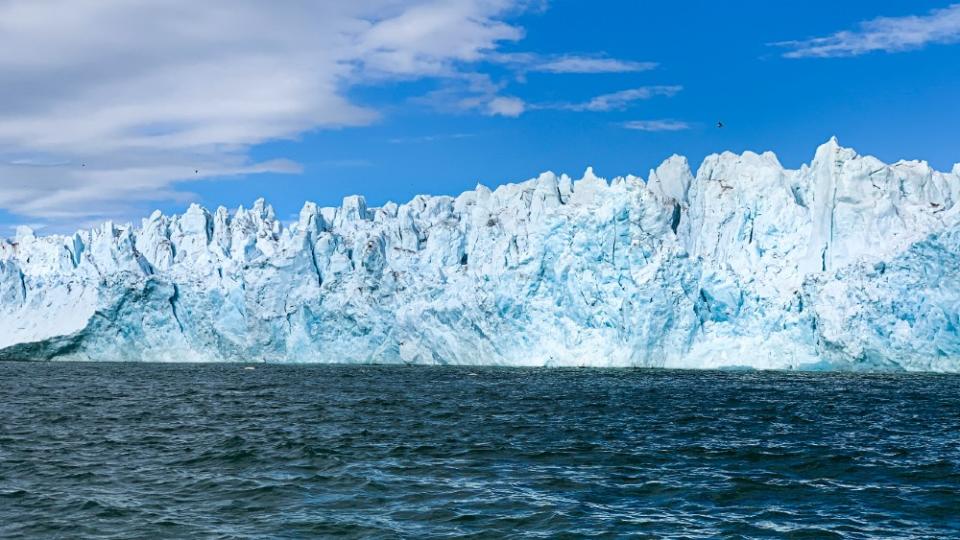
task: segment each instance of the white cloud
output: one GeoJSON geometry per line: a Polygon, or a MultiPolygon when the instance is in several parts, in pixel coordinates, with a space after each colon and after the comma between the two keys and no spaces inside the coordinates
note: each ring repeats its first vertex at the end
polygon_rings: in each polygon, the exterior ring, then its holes
{"type": "Polygon", "coordinates": [[[855,56],[877,51],[896,52],[920,48],[928,44],[960,42],[960,4],[954,4],[945,8],[934,10],[925,15],[898,17],[881,17],[860,23],[857,30],[838,32],[829,36],[793,41],[786,41],[772,44],[791,49],[783,55],[789,58],[818,57],[838,57],[855,56]]]}
{"type": "Polygon", "coordinates": [[[530,70],[557,73],[613,73],[647,71],[655,68],[657,64],[649,62],[636,62],[613,59],[570,56],[566,56],[541,63],[532,67],[530,70]]]}
{"type": "Polygon", "coordinates": [[[598,56],[570,55],[541,55],[530,53],[502,53],[489,55],[487,60],[506,65],[520,72],[571,73],[587,74],[602,73],[618,73],[647,71],[655,68],[658,64],[651,62],[641,62],[616,59],[598,56]]]}
{"type": "Polygon", "coordinates": [[[650,86],[634,88],[597,96],[585,102],[561,102],[531,103],[516,97],[499,95],[506,85],[502,83],[495,83],[485,74],[470,73],[449,81],[440,89],[414,99],[414,102],[432,107],[439,111],[459,113],[473,111],[493,116],[517,117],[529,110],[563,110],[579,112],[603,112],[626,109],[635,102],[659,96],[670,97],[681,91],[683,86],[650,86]]]}
{"type": "MultiPolygon", "coordinates": [[[[439,82],[438,89],[417,100],[442,110],[511,117],[539,107],[596,112],[627,107],[634,100],[676,93],[681,87],[646,87],[597,97],[587,103],[533,104],[505,93],[506,83],[479,71],[495,63],[522,79],[523,73],[615,73],[651,70],[656,64],[609,58],[601,55],[501,53],[502,44],[522,39],[523,29],[509,22],[512,14],[545,5],[532,0],[353,0],[349,1],[169,0],[142,3],[129,0],[0,0],[0,208],[25,220],[44,222],[60,228],[107,219],[127,220],[164,201],[184,203],[196,197],[185,188],[186,182],[267,172],[298,173],[301,166],[285,159],[257,162],[250,157],[250,148],[268,141],[294,139],[312,130],[363,126],[378,121],[382,112],[352,97],[354,87],[428,78],[439,82]]],[[[330,167],[362,166],[358,161],[319,158],[330,167]]]]}
{"type": "Polygon", "coordinates": [[[523,100],[515,97],[505,97],[501,96],[495,98],[488,103],[487,108],[487,114],[497,116],[516,117],[523,113],[525,109],[525,104],[523,100]]]}
{"type": "Polygon", "coordinates": [[[489,75],[483,73],[465,72],[445,78],[439,89],[427,93],[412,99],[412,103],[430,107],[440,112],[451,113],[478,112],[485,114],[491,114],[490,103],[497,98],[507,84],[503,82],[494,82],[489,75]]]}
{"type": "Polygon", "coordinates": [[[669,86],[652,86],[640,87],[597,96],[586,102],[578,103],[570,103],[548,104],[539,107],[543,108],[553,108],[580,111],[600,112],[624,109],[636,101],[650,99],[658,96],[671,97],[682,91],[682,86],[673,85],[669,86]]]}
{"type": "Polygon", "coordinates": [[[665,119],[659,120],[641,120],[629,121],[622,124],[624,128],[635,130],[650,132],[673,131],[680,131],[692,128],[688,123],[681,121],[665,119]]]}
{"type": "MultiPolygon", "coordinates": [[[[522,38],[522,30],[503,20],[517,6],[513,0],[355,0],[344,2],[226,0],[142,2],[122,0],[0,0],[0,208],[28,217],[77,223],[94,219],[128,217],[161,200],[184,201],[193,196],[177,187],[178,182],[267,171],[296,172],[300,167],[287,161],[251,162],[247,149],[264,141],[294,138],[311,129],[366,125],[379,119],[379,112],[350,99],[349,90],[356,85],[426,77],[461,78],[464,63],[477,62],[503,42],[522,38]]],[[[497,115],[516,110],[518,104],[507,101],[496,104],[497,115]]]]}

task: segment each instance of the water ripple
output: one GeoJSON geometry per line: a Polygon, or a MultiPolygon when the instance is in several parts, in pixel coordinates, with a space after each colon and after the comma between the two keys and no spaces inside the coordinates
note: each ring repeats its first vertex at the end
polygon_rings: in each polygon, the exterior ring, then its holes
{"type": "Polygon", "coordinates": [[[349,366],[313,366],[157,365],[4,363],[0,367],[0,538],[120,538],[139,537],[292,538],[324,536],[395,538],[504,537],[535,538],[580,537],[937,538],[960,536],[960,377],[935,375],[836,374],[349,366]]]}

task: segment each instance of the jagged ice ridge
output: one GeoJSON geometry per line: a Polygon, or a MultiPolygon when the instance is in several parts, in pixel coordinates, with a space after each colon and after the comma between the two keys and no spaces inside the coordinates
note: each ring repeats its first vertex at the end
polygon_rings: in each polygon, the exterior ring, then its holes
{"type": "Polygon", "coordinates": [[[483,186],[456,196],[417,196],[407,204],[368,208],[362,196],[347,197],[338,209],[305,204],[297,222],[285,228],[261,199],[250,209],[208,211],[194,204],[181,216],[152,215],[138,228],[108,224],[68,236],[38,236],[21,227],[13,240],[0,240],[0,359],[171,361],[380,362],[472,364],[853,369],[960,370],[960,163],[949,174],[932,170],[925,162],[903,161],[889,165],[842,147],[833,139],[819,148],[811,165],[785,170],[772,152],[707,156],[694,177],[685,158],[674,155],[650,173],[647,182],[631,175],[606,182],[588,170],[580,181],[548,172],[528,181],[491,190],[483,186]]]}

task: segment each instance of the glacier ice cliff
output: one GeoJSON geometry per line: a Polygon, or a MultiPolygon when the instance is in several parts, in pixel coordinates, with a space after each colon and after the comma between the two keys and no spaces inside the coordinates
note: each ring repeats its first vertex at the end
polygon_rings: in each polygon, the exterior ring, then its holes
{"type": "Polygon", "coordinates": [[[960,370],[960,163],[949,174],[932,170],[925,162],[903,161],[889,165],[842,147],[833,139],[818,149],[811,165],[785,170],[771,152],[709,155],[694,176],[685,158],[673,156],[643,179],[631,176],[605,181],[588,170],[580,180],[552,173],[492,190],[482,186],[457,196],[418,196],[406,204],[369,208],[362,197],[347,197],[338,209],[305,204],[296,222],[285,227],[261,199],[249,209],[209,211],[194,204],[182,215],[153,214],[138,226],[108,224],[68,236],[37,236],[25,227],[0,244],[0,359],[126,360],[141,361],[389,362],[466,364],[853,369],[960,370]]]}

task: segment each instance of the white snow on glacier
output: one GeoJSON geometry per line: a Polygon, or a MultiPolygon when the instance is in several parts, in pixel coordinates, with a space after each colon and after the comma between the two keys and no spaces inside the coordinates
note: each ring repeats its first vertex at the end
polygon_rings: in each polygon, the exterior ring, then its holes
{"type": "Polygon", "coordinates": [[[139,227],[112,224],[66,236],[37,237],[26,227],[0,245],[0,359],[33,359],[164,361],[381,362],[473,364],[854,369],[960,370],[960,164],[950,173],[935,172],[925,162],[903,161],[889,165],[842,147],[833,139],[819,148],[810,166],[786,171],[771,152],[710,155],[693,175],[685,158],[673,156],[649,174],[648,182],[630,175],[606,182],[588,170],[580,180],[547,172],[529,181],[491,189],[481,186],[457,196],[418,196],[406,204],[369,208],[362,197],[347,197],[338,209],[305,204],[296,223],[285,227],[261,199],[249,209],[208,211],[194,204],[181,216],[150,215],[139,227]]]}

